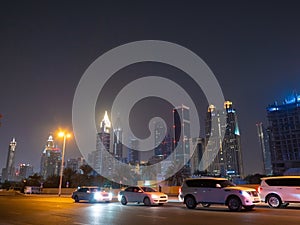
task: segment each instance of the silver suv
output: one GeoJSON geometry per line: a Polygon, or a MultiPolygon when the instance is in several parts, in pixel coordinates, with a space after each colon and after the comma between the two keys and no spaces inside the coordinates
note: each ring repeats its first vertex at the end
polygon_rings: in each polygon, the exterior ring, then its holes
{"type": "Polygon", "coordinates": [[[250,210],[254,208],[255,204],[260,202],[260,198],[256,190],[251,188],[237,186],[232,183],[224,178],[187,178],[179,190],[179,200],[183,201],[187,208],[193,209],[200,203],[204,207],[208,207],[212,204],[223,204],[227,205],[230,211],[240,211],[243,206],[246,210],[250,210]]]}
{"type": "Polygon", "coordinates": [[[282,206],[286,206],[290,203],[300,203],[300,176],[279,176],[277,177],[267,177],[261,178],[261,183],[259,189],[259,193],[262,200],[263,201],[267,203],[270,207],[274,208],[278,208],[282,206]]]}

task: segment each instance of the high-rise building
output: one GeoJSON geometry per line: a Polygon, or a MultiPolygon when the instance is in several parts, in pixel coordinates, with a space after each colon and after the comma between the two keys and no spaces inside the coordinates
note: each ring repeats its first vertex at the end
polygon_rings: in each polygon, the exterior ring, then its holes
{"type": "Polygon", "coordinates": [[[134,149],[139,149],[139,140],[135,139],[131,139],[130,146],[128,149],[128,162],[133,165],[138,164],[139,164],[140,160],[139,159],[139,151],[134,149]]]}
{"type": "Polygon", "coordinates": [[[194,174],[196,172],[201,171],[201,168],[199,168],[200,162],[202,158],[204,151],[205,142],[204,138],[200,138],[200,137],[198,138],[192,138],[192,142],[194,147],[195,145],[195,150],[191,158],[191,173],[194,174]]]}
{"type": "Polygon", "coordinates": [[[176,160],[183,160],[184,165],[188,165],[189,164],[190,154],[190,137],[191,139],[190,132],[190,108],[184,105],[180,105],[182,106],[176,107],[173,111],[173,116],[174,138],[174,144],[177,151],[175,155],[176,160]]]}
{"type": "Polygon", "coordinates": [[[206,124],[206,146],[205,157],[209,157],[209,159],[215,159],[213,160],[206,160],[209,162],[213,161],[210,165],[206,165],[207,170],[210,174],[215,175],[219,175],[225,177],[236,177],[243,176],[243,168],[241,146],[240,139],[240,135],[237,118],[236,111],[232,106],[232,102],[226,100],[224,104],[224,109],[216,109],[213,105],[209,106],[207,115],[206,124]],[[212,124],[217,124],[217,126],[212,126],[212,124]],[[223,118],[227,118],[225,122],[223,118]]]}
{"type": "Polygon", "coordinates": [[[20,164],[19,167],[19,176],[21,179],[28,178],[28,177],[33,175],[34,174],[33,170],[33,166],[30,164],[20,164]]]}
{"type": "Polygon", "coordinates": [[[118,118],[116,122],[115,127],[113,129],[113,154],[116,159],[122,161],[123,159],[123,152],[122,135],[122,129],[120,119],[118,118]]]}
{"type": "Polygon", "coordinates": [[[279,175],[285,173],[287,170],[295,168],[300,168],[300,95],[295,94],[290,97],[286,99],[282,104],[275,103],[270,105],[267,107],[268,127],[269,142],[270,148],[273,171],[274,175],[279,175]]]}
{"type": "Polygon", "coordinates": [[[66,168],[71,168],[72,170],[77,172],[78,173],[80,172],[80,168],[81,166],[86,164],[85,159],[83,157],[79,157],[77,158],[72,158],[68,159],[66,164],[66,168]]]}
{"type": "Polygon", "coordinates": [[[108,154],[105,154],[111,152],[110,144],[111,140],[111,123],[108,117],[108,115],[107,111],[105,111],[105,115],[100,123],[100,132],[95,135],[97,135],[96,140],[97,141],[96,146],[96,150],[89,153],[88,158],[88,164],[98,173],[104,176],[109,176],[111,175],[112,163],[108,154]]]}
{"type": "Polygon", "coordinates": [[[57,177],[60,173],[60,169],[62,160],[62,153],[60,149],[56,146],[52,135],[50,134],[44,149],[42,153],[41,160],[40,175],[45,179],[50,176],[56,175],[57,177]]]}
{"type": "Polygon", "coordinates": [[[271,156],[269,145],[268,140],[269,142],[267,131],[262,123],[261,122],[256,124],[258,136],[259,144],[261,150],[263,161],[263,166],[264,174],[268,175],[272,175],[273,173],[272,169],[271,156]]]}
{"type": "Polygon", "coordinates": [[[9,145],[7,159],[6,163],[6,167],[2,170],[2,180],[5,181],[5,180],[12,181],[15,179],[15,154],[17,143],[15,140],[15,138],[12,138],[12,140],[9,145]]]}

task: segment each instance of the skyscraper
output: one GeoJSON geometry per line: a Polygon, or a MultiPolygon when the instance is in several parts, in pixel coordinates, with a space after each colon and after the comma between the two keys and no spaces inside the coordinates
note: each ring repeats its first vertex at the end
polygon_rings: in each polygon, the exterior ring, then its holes
{"type": "Polygon", "coordinates": [[[19,170],[19,176],[21,179],[28,178],[28,177],[33,175],[34,174],[33,170],[33,166],[30,164],[20,164],[19,167],[20,165],[19,170]]]}
{"type": "Polygon", "coordinates": [[[17,143],[15,140],[15,138],[12,138],[12,140],[9,145],[7,159],[6,163],[6,167],[2,170],[2,180],[4,181],[6,180],[11,181],[15,179],[15,154],[17,143]]]}
{"type": "Polygon", "coordinates": [[[269,145],[268,141],[269,141],[267,132],[265,128],[261,122],[256,124],[257,130],[258,135],[259,145],[260,146],[263,160],[264,168],[264,174],[268,175],[272,175],[273,173],[272,169],[271,156],[269,145]]]}
{"type": "Polygon", "coordinates": [[[123,152],[122,135],[122,129],[120,119],[118,118],[116,122],[115,127],[113,129],[113,153],[114,157],[118,160],[123,160],[123,152]]]}
{"type": "Polygon", "coordinates": [[[176,160],[183,160],[184,164],[189,164],[190,154],[190,114],[190,108],[184,105],[180,105],[182,106],[176,107],[173,111],[173,117],[174,125],[173,123],[174,131],[174,142],[175,146],[178,150],[176,154],[175,153],[176,160]]]}
{"type": "Polygon", "coordinates": [[[191,139],[190,132],[190,108],[184,105],[182,105],[173,109],[173,118],[174,140],[174,148],[176,148],[175,155],[175,159],[179,164],[183,164],[182,173],[181,175],[184,177],[188,177],[191,175],[190,148],[190,143],[191,139]]]}
{"type": "Polygon", "coordinates": [[[240,139],[240,135],[237,118],[236,111],[232,106],[232,102],[228,101],[224,101],[224,109],[216,109],[213,105],[209,106],[206,122],[206,149],[208,157],[213,157],[214,161],[207,168],[208,172],[214,175],[220,175],[224,177],[238,177],[243,175],[243,168],[241,146],[240,139]],[[217,127],[211,127],[213,120],[216,120],[217,127]],[[222,122],[222,118],[225,114],[226,122],[222,122]],[[213,155],[208,155],[211,153],[213,155]]]}
{"type": "Polygon", "coordinates": [[[96,150],[89,153],[88,158],[88,162],[91,167],[98,173],[104,176],[107,175],[105,176],[111,175],[112,163],[112,162],[106,153],[110,153],[111,131],[111,123],[109,119],[107,111],[106,110],[104,116],[100,124],[100,132],[95,135],[97,135],[96,140],[97,141],[96,146],[96,150]]]}
{"type": "Polygon", "coordinates": [[[44,149],[42,153],[41,160],[40,175],[45,179],[50,176],[57,175],[58,177],[60,170],[62,157],[62,153],[60,149],[56,146],[52,135],[50,134],[48,138],[47,142],[44,149]]]}
{"type": "Polygon", "coordinates": [[[275,103],[270,105],[267,107],[268,127],[269,141],[273,171],[274,175],[279,175],[285,172],[290,169],[296,168],[300,168],[300,95],[294,94],[288,98],[281,104],[275,103]]]}

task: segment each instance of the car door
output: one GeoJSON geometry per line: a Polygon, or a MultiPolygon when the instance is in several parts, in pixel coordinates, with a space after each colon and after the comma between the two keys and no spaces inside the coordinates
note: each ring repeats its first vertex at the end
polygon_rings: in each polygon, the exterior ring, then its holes
{"type": "Polygon", "coordinates": [[[80,188],[78,191],[77,195],[80,201],[81,200],[88,200],[88,192],[87,194],[88,188],[80,188]]]}
{"type": "Polygon", "coordinates": [[[204,183],[204,187],[202,189],[202,195],[201,200],[202,198],[202,202],[219,203],[223,202],[222,196],[224,195],[224,191],[218,183],[218,180],[208,180],[204,183]]]}
{"type": "Polygon", "coordinates": [[[133,191],[134,187],[129,187],[124,190],[124,194],[127,199],[128,202],[133,202],[134,200],[134,195],[133,191]]]}
{"type": "Polygon", "coordinates": [[[282,196],[283,201],[292,202],[300,202],[300,179],[294,178],[287,178],[283,179],[280,179],[278,185],[279,185],[278,189],[279,189],[282,196]]]}
{"type": "Polygon", "coordinates": [[[140,187],[134,187],[133,190],[133,198],[135,202],[143,202],[144,196],[144,194],[143,189],[142,191],[140,187]]]}

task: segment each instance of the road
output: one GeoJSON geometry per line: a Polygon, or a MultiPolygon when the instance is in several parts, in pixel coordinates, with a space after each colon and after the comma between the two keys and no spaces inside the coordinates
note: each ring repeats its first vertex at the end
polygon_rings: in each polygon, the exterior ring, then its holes
{"type": "Polygon", "coordinates": [[[290,206],[284,209],[271,209],[264,205],[256,207],[253,211],[233,212],[229,212],[225,206],[212,206],[209,208],[203,208],[200,206],[194,210],[186,209],[182,203],[176,202],[171,202],[163,206],[148,207],[141,204],[129,204],[124,206],[117,202],[107,203],[74,203],[72,199],[65,197],[21,196],[0,196],[0,225],[91,225],[126,225],[130,224],[134,225],[138,224],[147,225],[166,225],[170,224],[179,225],[210,225],[227,224],[234,225],[241,224],[246,225],[250,224],[257,225],[264,225],[268,224],[277,225],[300,225],[300,206],[290,206]]]}

